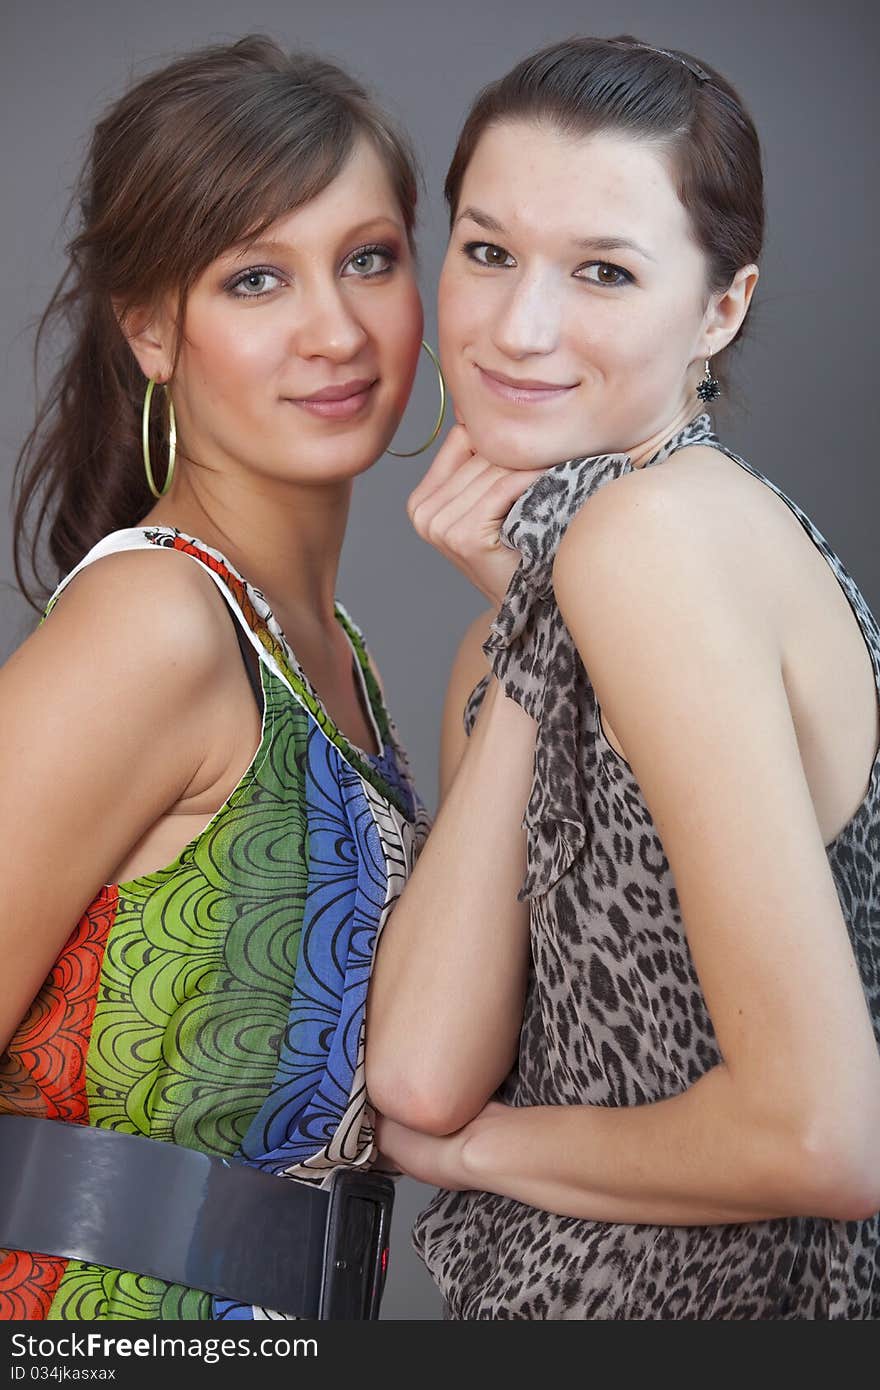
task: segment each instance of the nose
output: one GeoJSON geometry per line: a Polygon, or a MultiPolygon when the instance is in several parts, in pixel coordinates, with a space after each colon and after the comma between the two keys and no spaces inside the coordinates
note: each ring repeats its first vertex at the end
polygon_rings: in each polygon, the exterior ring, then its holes
{"type": "Polygon", "coordinates": [[[516,280],[510,275],[506,294],[498,308],[491,330],[492,340],[501,352],[512,359],[521,359],[533,355],[548,355],[559,346],[561,321],[560,306],[548,277],[533,275],[516,280]]]}
{"type": "Polygon", "coordinates": [[[298,355],[305,358],[322,357],[341,363],[351,360],[361,350],[368,340],[368,335],[337,282],[330,285],[312,286],[302,292],[296,305],[295,347],[298,355]]]}

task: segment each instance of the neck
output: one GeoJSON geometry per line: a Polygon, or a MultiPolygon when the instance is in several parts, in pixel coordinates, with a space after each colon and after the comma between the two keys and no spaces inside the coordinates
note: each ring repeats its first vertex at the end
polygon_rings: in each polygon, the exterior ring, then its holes
{"type": "Polygon", "coordinates": [[[222,552],[235,568],[264,594],[284,626],[304,623],[335,624],[334,602],[339,562],[350,502],[353,480],[348,479],[310,486],[257,478],[220,475],[193,467],[185,460],[167,496],[160,499],[144,520],[144,524],[172,526],[222,552]]]}
{"type": "Polygon", "coordinates": [[[663,427],[646,440],[627,450],[633,468],[641,468],[666,443],[702,412],[703,408],[695,409],[692,403],[685,401],[672,419],[666,422],[663,427]]]}

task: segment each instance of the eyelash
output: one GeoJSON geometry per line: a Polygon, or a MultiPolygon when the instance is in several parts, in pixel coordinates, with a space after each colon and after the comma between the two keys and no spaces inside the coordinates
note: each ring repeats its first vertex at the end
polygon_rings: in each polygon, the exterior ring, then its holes
{"type": "Polygon", "coordinates": [[[372,255],[384,257],[389,263],[382,269],[356,278],[371,279],[386,274],[392,270],[397,260],[397,256],[392,247],[380,244],[371,244],[360,248],[347,258],[346,265],[358,257],[372,255]]]}
{"type": "MultiPolygon", "coordinates": [[[[615,282],[611,284],[597,280],[589,279],[588,282],[604,288],[614,289],[628,283],[633,283],[634,277],[622,267],[610,262],[602,261],[594,261],[577,268],[581,270],[596,267],[603,267],[613,270],[620,278],[615,282]]],[[[576,276],[576,278],[588,279],[584,276],[576,276]]]]}
{"type": "Polygon", "coordinates": [[[270,277],[280,281],[282,277],[277,272],[265,266],[257,266],[246,269],[229,282],[226,288],[234,297],[245,299],[260,299],[273,291],[267,290],[260,291],[250,294],[237,294],[236,291],[243,286],[248,279],[259,276],[270,277]]]}
{"type": "MultiPolygon", "coordinates": [[[[237,294],[236,291],[252,277],[260,276],[271,277],[280,281],[285,278],[278,271],[266,266],[254,266],[246,269],[238,274],[226,287],[233,296],[242,299],[260,299],[273,292],[273,290],[263,290],[248,294],[237,294]]],[[[354,277],[367,280],[371,280],[387,274],[392,270],[397,260],[397,256],[393,249],[385,245],[376,244],[360,247],[345,260],[343,268],[359,257],[372,255],[384,257],[388,262],[381,270],[354,277]]]]}
{"type": "MultiPolygon", "coordinates": [[[[462,249],[464,254],[472,261],[481,266],[488,269],[503,269],[510,268],[505,266],[491,265],[487,262],[479,258],[475,253],[479,250],[490,250],[504,251],[504,248],[492,243],[488,243],[473,241],[465,243],[462,249]]],[[[504,252],[505,256],[510,253],[504,252]]]]}
{"type": "MultiPolygon", "coordinates": [[[[603,288],[613,289],[634,281],[632,274],[614,263],[603,261],[594,261],[578,267],[578,271],[595,267],[606,267],[616,272],[620,278],[617,282],[609,284],[589,278],[588,283],[595,284],[603,288]]],[[[503,265],[491,265],[487,262],[480,259],[475,253],[482,249],[491,249],[501,251],[508,255],[504,248],[492,243],[476,242],[471,241],[465,244],[462,249],[465,255],[475,263],[487,269],[507,269],[511,267],[503,265]]],[[[587,279],[587,277],[578,276],[576,271],[573,278],[587,279]]]]}

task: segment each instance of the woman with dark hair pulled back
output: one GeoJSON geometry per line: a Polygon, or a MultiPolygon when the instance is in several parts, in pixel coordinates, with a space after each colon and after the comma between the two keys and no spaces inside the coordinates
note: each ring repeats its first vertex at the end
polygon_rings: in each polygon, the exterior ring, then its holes
{"type": "Polygon", "coordinates": [[[727,357],[741,333],[757,281],[763,229],[762,169],[756,129],[731,84],[701,60],[629,38],[569,40],[530,56],[479,95],[466,121],[446,180],[452,229],[439,292],[440,351],[459,421],[409,502],[415,528],[469,577],[493,605],[465,636],[450,682],[443,741],[443,799],[434,830],[383,939],[371,988],[367,1081],[380,1112],[379,1145],[403,1170],[441,1189],[416,1223],[415,1240],[455,1319],[868,1319],[880,1316],[880,720],[880,630],[856,584],[810,519],[775,484],[719,441],[708,408],[727,385],[727,357]]]}
{"type": "Polygon", "coordinates": [[[362,634],[333,595],[354,480],[385,452],[405,411],[421,343],[422,313],[412,259],[417,177],[409,146],[354,79],[334,65],[254,36],[188,54],[137,82],[97,123],[85,169],[68,271],[43,321],[68,330],[56,377],[19,461],[15,543],[20,581],[47,616],[0,672],[5,970],[0,1013],[1,1317],[36,1319],[248,1319],[266,1315],[376,1317],[387,1241],[388,1181],[370,1176],[377,1150],[363,1083],[363,1015],[374,946],[427,827],[362,634]],[[352,1182],[361,1201],[344,1207],[352,1182]]]}

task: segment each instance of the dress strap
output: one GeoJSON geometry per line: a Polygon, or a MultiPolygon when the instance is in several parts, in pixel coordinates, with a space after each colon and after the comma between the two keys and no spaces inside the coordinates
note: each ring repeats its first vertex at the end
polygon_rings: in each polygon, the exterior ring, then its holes
{"type": "MultiPolygon", "coordinates": [[[[51,612],[58,599],[77,575],[89,565],[111,554],[134,550],[151,551],[171,548],[157,543],[157,528],[133,527],[112,532],[99,541],[59,583],[49,600],[44,611],[44,620],[51,612]]],[[[181,551],[188,554],[210,577],[224,599],[237,630],[240,646],[243,638],[261,660],[267,661],[268,655],[256,632],[252,628],[236,594],[221,574],[204,559],[190,551],[181,551]]]]}
{"type": "Polygon", "coordinates": [[[127,550],[176,549],[189,556],[210,576],[225,600],[241,635],[254,650],[262,666],[267,667],[314,720],[327,742],[333,745],[346,763],[398,809],[407,821],[413,821],[413,792],[407,760],[385,709],[383,699],[358,629],[338,602],[336,606],[337,617],[348,636],[365,687],[364,697],[372,708],[380,750],[390,743],[393,751],[388,769],[384,759],[355,747],[335,723],[303,671],[264,595],[239,574],[218,550],[169,526],[132,527],[113,532],[95,545],[58,586],[45,609],[44,619],[71,580],[87,565],[107,555],[127,550]],[[390,776],[390,765],[399,764],[400,778],[390,776]]]}
{"type": "Polygon", "coordinates": [[[236,635],[248,679],[251,686],[260,716],[264,713],[265,700],[259,673],[259,661],[255,661],[253,649],[245,636],[240,623],[236,618],[231,609],[227,606],[236,635]]]}

